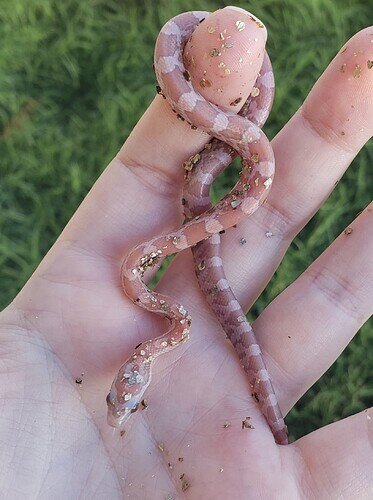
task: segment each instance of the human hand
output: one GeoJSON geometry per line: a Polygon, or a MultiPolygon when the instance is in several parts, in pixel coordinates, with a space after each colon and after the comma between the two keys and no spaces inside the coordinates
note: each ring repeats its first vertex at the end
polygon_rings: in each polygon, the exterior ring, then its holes
{"type": "MultiPolygon", "coordinates": [[[[185,304],[193,318],[190,342],[157,360],[152,384],[147,393],[148,407],[134,415],[123,438],[107,426],[105,397],[115,372],[136,344],[165,330],[163,322],[132,305],[120,289],[119,272],[122,259],[135,244],[181,225],[182,162],[206,143],[207,136],[177,120],[162,97],[157,96],[115,159],[110,164],[20,294],[1,315],[0,367],[2,412],[1,417],[1,462],[0,489],[7,498],[165,498],[182,496],[182,487],[190,498],[223,498],[372,497],[371,447],[372,421],[367,411],[324,428],[285,447],[276,446],[264,420],[250,396],[246,380],[234,352],[206,305],[196,283],[190,251],[178,256],[167,271],[158,288],[185,304]],[[241,429],[241,422],[249,415],[255,429],[241,429]],[[74,382],[84,372],[81,385],[74,382]]],[[[367,69],[368,51],[371,46],[371,28],[357,34],[331,64],[302,107],[272,142],[276,157],[276,177],[267,203],[236,229],[227,232],[222,243],[226,274],[241,304],[248,308],[268,282],[292,239],[315,212],[372,132],[372,70],[367,69]],[[250,235],[245,246],[238,245],[242,235],[250,235]],[[357,63],[362,70],[358,78],[353,76],[357,63]]],[[[368,207],[351,226],[352,233],[342,234],[320,258],[263,312],[254,325],[283,413],[287,413],[294,404],[335,359],[371,313],[372,267],[368,265],[372,251],[372,210],[368,207]]],[[[229,98],[227,88],[217,96],[218,105],[225,106],[229,98]]]]}

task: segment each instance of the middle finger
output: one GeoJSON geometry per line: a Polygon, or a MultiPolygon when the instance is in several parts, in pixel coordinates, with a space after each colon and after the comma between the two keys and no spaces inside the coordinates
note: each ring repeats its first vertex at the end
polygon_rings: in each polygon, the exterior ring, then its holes
{"type": "MultiPolygon", "coordinates": [[[[354,157],[372,134],[372,101],[370,96],[372,85],[373,72],[367,63],[371,39],[370,30],[366,29],[354,36],[339,53],[314,87],[303,106],[273,141],[276,158],[276,174],[273,187],[266,203],[253,215],[235,229],[229,230],[222,240],[222,257],[227,278],[241,305],[246,308],[252,303],[263,289],[281,260],[295,234],[303,227],[331,191],[335,183],[348,167],[354,157]],[[245,245],[239,244],[242,237],[248,241],[245,245]],[[355,70],[357,65],[360,69],[358,76],[355,70]]],[[[176,296],[183,293],[189,295],[188,307],[193,305],[200,309],[200,296],[194,299],[192,288],[186,289],[190,281],[191,255],[187,253],[178,257],[165,277],[163,284],[167,289],[172,288],[176,296]]],[[[279,339],[274,336],[264,339],[257,331],[259,344],[266,342],[265,351],[274,356],[279,339]]],[[[333,353],[329,353],[329,359],[335,359],[333,353]]],[[[337,346],[334,353],[341,349],[337,346]]]]}
{"type": "MultiPolygon", "coordinates": [[[[242,307],[247,308],[252,304],[264,288],[282,259],[292,239],[312,216],[331,191],[360,149],[372,135],[372,100],[371,96],[373,69],[369,69],[367,61],[372,38],[371,29],[367,28],[354,36],[341,50],[315,85],[304,104],[273,141],[276,160],[276,172],[274,182],[267,202],[235,229],[228,230],[222,239],[222,258],[227,279],[242,307]],[[360,72],[356,73],[356,66],[360,67],[360,72]],[[247,241],[243,246],[240,241],[247,241]]],[[[185,286],[190,280],[191,257],[189,252],[182,252],[166,274],[163,283],[178,293],[185,292],[185,286]]]]}
{"type": "Polygon", "coordinates": [[[243,308],[249,307],[261,292],[282,259],[291,241],[322,204],[358,152],[372,135],[372,106],[373,68],[369,69],[368,54],[372,44],[371,28],[367,28],[354,36],[341,50],[318,81],[303,105],[273,141],[276,163],[276,175],[267,202],[235,229],[230,230],[222,241],[222,257],[227,278],[243,308]],[[242,238],[248,242],[244,245],[240,244],[242,238]]]}

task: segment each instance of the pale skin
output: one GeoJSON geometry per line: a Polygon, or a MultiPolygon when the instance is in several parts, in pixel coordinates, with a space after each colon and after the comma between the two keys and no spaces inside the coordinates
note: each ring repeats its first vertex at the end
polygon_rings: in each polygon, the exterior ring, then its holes
{"type": "MultiPolygon", "coordinates": [[[[123,437],[107,425],[105,398],[115,373],[137,343],[165,331],[161,320],[131,304],[120,288],[120,264],[133,245],[179,226],[182,221],[180,199],[183,177],[182,162],[201,149],[209,137],[177,119],[161,96],[157,95],[113,161],[109,164],[27,284],[0,316],[0,490],[5,498],[49,499],[70,498],[151,499],[178,498],[204,499],[293,498],[371,498],[373,494],[373,410],[369,409],[316,431],[287,446],[277,446],[256,405],[235,354],[205,302],[195,280],[190,250],[180,253],[165,274],[158,288],[185,305],[193,318],[190,341],[157,360],[152,384],[147,393],[148,408],[133,415],[123,437]],[[249,415],[254,429],[240,427],[242,421],[249,415]],[[189,488],[182,492],[182,480],[190,482],[189,488]],[[82,385],[74,382],[84,372],[82,385]]],[[[373,132],[372,72],[366,60],[372,60],[373,28],[367,28],[353,37],[320,78],[303,105],[272,142],[276,159],[276,176],[266,204],[237,228],[227,231],[223,239],[223,257],[226,273],[240,303],[248,309],[269,281],[292,240],[325,199],[373,132]],[[352,75],[357,63],[362,68],[358,79],[352,75]],[[243,246],[237,242],[244,235],[249,243],[243,246]]],[[[344,233],[290,286],[253,323],[282,411],[285,415],[312,384],[327,370],[372,313],[373,275],[373,212],[371,204],[349,225],[353,232],[344,233]]],[[[228,107],[235,82],[223,81],[230,89],[214,96],[217,105],[228,107]]],[[[229,7],[219,12],[222,17],[238,13],[229,7]]]]}

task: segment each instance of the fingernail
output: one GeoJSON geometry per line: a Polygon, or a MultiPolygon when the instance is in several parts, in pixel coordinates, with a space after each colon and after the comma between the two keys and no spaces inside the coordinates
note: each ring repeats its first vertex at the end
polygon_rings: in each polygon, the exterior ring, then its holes
{"type": "Polygon", "coordinates": [[[244,103],[251,91],[262,65],[267,35],[266,29],[260,21],[245,10],[235,7],[225,7],[214,12],[197,26],[186,46],[184,52],[184,59],[185,65],[190,74],[194,88],[208,100],[223,109],[229,109],[238,112],[244,103]]]}

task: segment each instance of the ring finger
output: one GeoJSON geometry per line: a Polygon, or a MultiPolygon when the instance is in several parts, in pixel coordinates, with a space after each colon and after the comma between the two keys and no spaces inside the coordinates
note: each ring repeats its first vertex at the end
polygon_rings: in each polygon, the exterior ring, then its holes
{"type": "Polygon", "coordinates": [[[373,253],[373,204],[371,204],[304,273],[266,308],[254,324],[254,328],[265,353],[267,367],[273,378],[281,408],[285,414],[306,391],[327,369],[339,355],[373,311],[372,303],[373,287],[373,267],[371,257],[373,253]]]}

